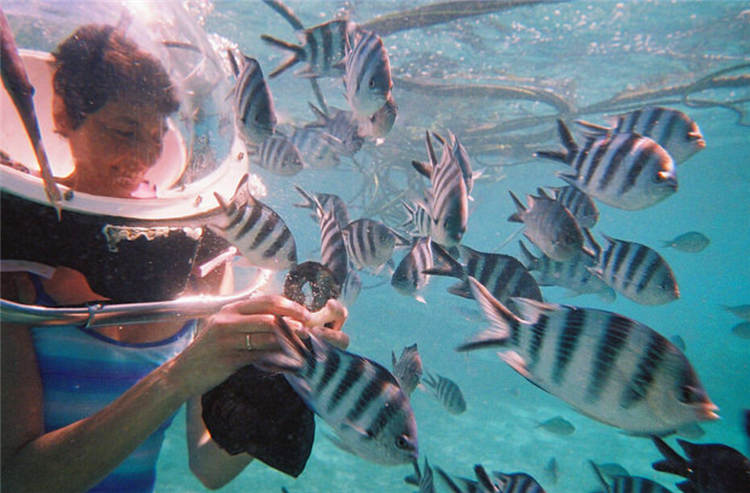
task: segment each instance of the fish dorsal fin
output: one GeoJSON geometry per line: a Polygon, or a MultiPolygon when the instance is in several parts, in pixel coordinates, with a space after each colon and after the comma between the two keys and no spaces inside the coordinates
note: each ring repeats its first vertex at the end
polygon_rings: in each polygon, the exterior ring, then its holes
{"type": "Polygon", "coordinates": [[[240,68],[234,56],[234,55],[230,49],[227,49],[227,54],[229,61],[230,65],[235,76],[238,76],[240,73],[240,68]]]}
{"type": "Polygon", "coordinates": [[[431,139],[428,131],[425,131],[425,138],[428,156],[429,161],[432,168],[434,168],[438,163],[431,139]]]}
{"type": "Polygon", "coordinates": [[[609,484],[608,484],[599,468],[593,461],[589,460],[589,464],[590,464],[593,470],[595,475],[605,490],[606,493],[611,493],[611,488],[609,484]]]}

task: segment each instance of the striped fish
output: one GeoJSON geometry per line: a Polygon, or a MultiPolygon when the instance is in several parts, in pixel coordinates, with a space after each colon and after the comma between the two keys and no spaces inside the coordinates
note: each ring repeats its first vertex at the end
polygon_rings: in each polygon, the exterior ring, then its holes
{"type": "Polygon", "coordinates": [[[353,112],[339,109],[334,107],[329,107],[331,115],[325,113],[314,105],[309,103],[310,108],[316,116],[316,121],[304,125],[307,127],[322,128],[330,135],[341,141],[343,147],[338,151],[342,155],[353,157],[363,146],[365,139],[360,130],[360,124],[353,112]]]}
{"type": "Polygon", "coordinates": [[[528,208],[522,204],[513,193],[509,191],[511,197],[516,205],[517,211],[507,219],[512,222],[520,222],[524,224],[524,235],[546,255],[556,261],[565,261],[570,259],[581,251],[583,246],[583,234],[577,222],[569,210],[560,203],[546,196],[527,196],[528,208]]]}
{"type": "Polygon", "coordinates": [[[420,201],[414,201],[410,204],[402,200],[402,204],[406,210],[407,214],[407,219],[402,225],[402,227],[408,227],[407,231],[416,236],[430,236],[431,223],[432,221],[429,210],[427,205],[420,201]]]}
{"type": "Polygon", "coordinates": [[[274,133],[277,122],[271,92],[264,78],[259,63],[253,58],[243,55],[243,60],[241,68],[237,63],[232,52],[228,50],[228,56],[237,80],[232,94],[235,126],[246,144],[253,146],[259,146],[274,133]]]}
{"type": "Polygon", "coordinates": [[[240,182],[233,198],[228,204],[219,194],[213,193],[224,212],[224,217],[218,223],[208,224],[209,228],[237,248],[240,253],[252,264],[261,268],[276,270],[284,270],[292,268],[297,262],[296,244],[291,232],[282,219],[275,211],[252,196],[246,186],[249,175],[245,175],[240,182]]]}
{"type": "Polygon", "coordinates": [[[354,221],[347,225],[342,231],[349,255],[350,260],[357,270],[368,269],[378,274],[388,262],[392,262],[391,257],[396,246],[405,246],[410,243],[383,223],[371,219],[363,218],[354,221]]]}
{"type": "Polygon", "coordinates": [[[315,169],[325,169],[336,167],[340,162],[339,152],[343,147],[343,143],[338,139],[329,134],[320,128],[312,127],[306,127],[302,128],[295,128],[289,141],[298,149],[304,163],[315,169]]]}
{"type": "Polygon", "coordinates": [[[593,461],[589,462],[606,493],[672,493],[668,489],[649,479],[637,476],[621,475],[611,476],[611,484],[606,480],[603,473],[593,461]]]}
{"type": "Polygon", "coordinates": [[[402,389],[407,395],[411,394],[420,382],[423,371],[423,365],[418,350],[417,343],[404,348],[398,360],[396,358],[395,353],[392,352],[392,356],[393,374],[398,381],[402,389]]]}
{"type": "Polygon", "coordinates": [[[307,208],[313,210],[313,217],[317,222],[320,218],[318,206],[319,204],[323,211],[332,210],[335,217],[338,223],[342,228],[349,224],[350,220],[346,204],[338,195],[325,193],[309,193],[295,184],[295,189],[300,193],[306,202],[299,204],[293,204],[297,207],[307,208]]]}
{"type": "Polygon", "coordinates": [[[593,200],[586,194],[573,186],[566,186],[562,187],[557,187],[549,188],[552,192],[554,200],[558,201],[571,212],[581,228],[592,228],[598,220],[599,212],[593,200]]]}
{"type": "Polygon", "coordinates": [[[614,207],[629,210],[643,209],[659,202],[676,192],[678,186],[674,162],[666,150],[650,138],[633,133],[622,133],[602,138],[588,137],[582,149],[577,145],[564,122],[558,119],[558,128],[561,139],[567,151],[538,151],[535,155],[564,162],[573,168],[574,174],[559,174],[560,178],[592,197],[614,207]]]}
{"type": "Polygon", "coordinates": [[[447,248],[458,245],[467,229],[469,212],[468,207],[468,193],[462,171],[450,145],[446,141],[443,145],[441,158],[438,163],[429,136],[426,132],[426,141],[430,163],[432,167],[430,175],[431,184],[429,206],[431,219],[430,234],[435,242],[447,248]]]}
{"type": "Polygon", "coordinates": [[[414,462],[418,457],[418,445],[416,424],[408,396],[404,393],[393,375],[386,369],[374,361],[337,348],[309,334],[309,349],[281,317],[277,317],[277,336],[287,360],[280,359],[276,356],[269,356],[264,368],[285,368],[284,375],[292,387],[311,409],[330,425],[337,436],[336,445],[364,459],[379,464],[394,465],[414,462]]]}
{"type": "Polygon", "coordinates": [[[388,54],[380,37],[375,32],[360,30],[354,34],[351,44],[347,44],[347,52],[345,58],[345,67],[344,82],[346,99],[354,113],[363,118],[369,118],[386,104],[393,85],[388,54]]]}
{"type": "Polygon", "coordinates": [[[258,153],[255,158],[255,163],[262,168],[277,175],[286,176],[291,176],[297,174],[304,168],[305,164],[302,156],[299,150],[286,136],[279,134],[275,134],[263,141],[258,150],[258,153]]]}
{"type": "Polygon", "coordinates": [[[585,249],[581,250],[577,255],[564,262],[555,261],[542,253],[538,258],[530,252],[523,242],[519,241],[521,252],[525,260],[526,267],[534,276],[539,286],[558,286],[563,287],[577,294],[596,294],[604,301],[613,302],[616,296],[614,290],[600,278],[591,272],[591,269],[596,267],[596,256],[585,249]]]}
{"type": "Polygon", "coordinates": [[[319,223],[321,234],[320,244],[321,246],[321,263],[330,269],[338,283],[343,286],[350,271],[350,264],[345,240],[342,234],[340,225],[336,219],[332,208],[325,209],[318,204],[319,223]]]}
{"type": "Polygon", "coordinates": [[[456,415],[461,414],[466,411],[466,403],[460,388],[455,382],[441,375],[433,375],[426,370],[422,380],[425,385],[449,413],[456,415]]]}
{"type": "Polygon", "coordinates": [[[494,297],[503,302],[512,303],[511,298],[520,297],[542,301],[541,291],[536,281],[523,264],[513,257],[508,255],[480,252],[462,244],[458,248],[461,258],[465,260],[465,265],[460,264],[447,252],[438,245],[432,245],[438,267],[425,271],[429,274],[450,276],[458,278],[462,281],[447,290],[454,295],[471,298],[472,294],[468,280],[468,276],[475,278],[491,291],[494,297]]]}
{"type": "Polygon", "coordinates": [[[545,493],[545,491],[542,487],[531,475],[522,472],[510,473],[504,473],[494,470],[492,474],[495,479],[499,487],[499,491],[503,493],[545,493]]]}
{"type": "Polygon", "coordinates": [[[346,19],[336,19],[298,31],[297,34],[300,44],[289,43],[266,34],[261,34],[261,39],[267,43],[291,52],[291,55],[269,74],[272,79],[299,62],[306,62],[303,68],[294,73],[298,76],[305,77],[338,76],[341,71],[341,65],[345,56],[345,48],[349,34],[354,25],[346,19]]]}
{"type": "Polygon", "coordinates": [[[422,303],[426,303],[424,297],[419,294],[429,282],[429,277],[423,271],[433,268],[433,256],[432,252],[431,241],[429,237],[420,237],[415,239],[413,244],[408,254],[404,256],[391,277],[391,284],[397,292],[406,296],[412,296],[418,301],[422,303]]]}
{"type": "Polygon", "coordinates": [[[390,132],[394,125],[398,114],[398,106],[391,93],[387,98],[385,104],[368,119],[359,122],[359,135],[377,139],[382,139],[390,132]]]}
{"type": "Polygon", "coordinates": [[[682,426],[699,421],[717,419],[716,406],[710,401],[695,372],[684,354],[663,336],[645,325],[612,312],[545,303],[527,299],[513,298],[523,316],[516,316],[497,300],[476,279],[469,277],[472,292],[485,316],[492,324],[492,328],[478,334],[457,349],[464,351],[496,346],[506,349],[499,356],[511,367],[540,388],[563,400],[584,415],[634,434],[661,434],[670,433],[682,426]]]}
{"type": "MultiPolygon", "coordinates": [[[[480,172],[475,173],[472,169],[470,158],[466,149],[452,132],[449,131],[449,136],[448,141],[438,134],[433,132],[433,137],[438,140],[442,145],[448,145],[460,168],[467,190],[467,194],[470,194],[473,188],[474,179],[479,176],[480,172]]],[[[433,167],[431,163],[420,162],[414,161],[412,164],[418,172],[427,178],[431,178],[433,167]]],[[[428,147],[428,153],[432,151],[428,147]]]]}
{"type": "Polygon", "coordinates": [[[679,289],[672,270],[665,260],[654,250],[642,244],[616,239],[603,235],[608,242],[608,246],[597,255],[597,264],[591,271],[619,293],[637,303],[645,305],[660,305],[679,299],[679,289]]]}
{"type": "Polygon", "coordinates": [[[613,128],[603,127],[583,121],[575,121],[587,131],[610,133],[636,133],[652,139],[665,148],[678,165],[683,162],[706,146],[704,138],[696,122],[686,114],[678,110],[670,108],[657,106],[647,106],[643,108],[608,118],[613,128]]]}

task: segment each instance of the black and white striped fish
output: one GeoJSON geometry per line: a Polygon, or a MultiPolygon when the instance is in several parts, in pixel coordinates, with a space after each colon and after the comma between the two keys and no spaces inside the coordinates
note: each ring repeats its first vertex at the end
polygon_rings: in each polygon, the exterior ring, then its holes
{"type": "Polygon", "coordinates": [[[300,193],[306,202],[299,204],[293,204],[297,207],[307,208],[313,210],[313,217],[317,222],[320,217],[317,206],[320,205],[323,211],[332,210],[335,218],[340,226],[342,228],[349,224],[350,220],[346,204],[338,195],[325,193],[317,193],[311,194],[295,184],[295,189],[300,193]]]}
{"type": "Polygon", "coordinates": [[[599,212],[593,200],[586,194],[575,187],[569,185],[567,186],[550,188],[553,194],[553,198],[560,203],[571,212],[581,228],[592,228],[598,220],[599,212]]]}
{"type": "Polygon", "coordinates": [[[344,110],[329,106],[330,115],[328,115],[314,105],[309,103],[310,108],[316,116],[316,121],[304,125],[307,127],[322,128],[329,134],[341,141],[343,147],[339,151],[341,155],[352,157],[362,148],[365,140],[364,136],[360,130],[360,123],[353,112],[344,110]]]}
{"type": "Polygon", "coordinates": [[[361,118],[368,118],[385,105],[390,94],[393,85],[388,54],[380,36],[371,31],[359,30],[350,37],[345,58],[345,72],[344,77],[345,95],[351,109],[361,118]]]}
{"type": "MultiPolygon", "coordinates": [[[[458,245],[467,229],[469,212],[468,207],[468,194],[462,170],[448,142],[443,142],[441,160],[437,161],[429,135],[426,131],[426,143],[431,169],[430,175],[431,185],[428,202],[431,219],[430,235],[435,242],[447,248],[458,245]]],[[[417,168],[416,162],[411,163],[417,168]]]]}
{"type": "MultiPolygon", "coordinates": [[[[465,147],[461,144],[459,140],[450,130],[448,141],[438,134],[433,132],[433,137],[437,139],[441,144],[450,146],[451,151],[457,162],[461,170],[466,187],[467,193],[470,195],[473,188],[474,179],[480,175],[480,172],[474,172],[471,165],[471,161],[468,153],[465,147]]],[[[427,178],[431,178],[433,167],[432,163],[414,161],[412,164],[418,172],[427,178]]],[[[431,151],[428,148],[428,153],[431,151]]]]}
{"type": "Polygon", "coordinates": [[[237,78],[232,95],[235,126],[246,144],[253,146],[259,146],[274,133],[277,122],[271,92],[264,78],[259,63],[253,58],[243,55],[243,60],[240,67],[231,51],[227,50],[230,63],[237,78]]]}
{"type": "Polygon", "coordinates": [[[545,491],[535,478],[528,474],[523,472],[509,473],[504,473],[497,471],[493,471],[492,475],[495,479],[499,487],[499,491],[503,493],[545,493],[545,491]]]}
{"type": "Polygon", "coordinates": [[[404,347],[398,360],[396,358],[395,353],[392,352],[392,356],[393,374],[399,382],[402,389],[409,396],[419,384],[423,373],[423,367],[420,354],[416,343],[410,346],[404,347]]]}
{"type": "Polygon", "coordinates": [[[445,275],[458,278],[461,282],[448,288],[449,293],[471,299],[472,293],[468,281],[468,276],[475,278],[491,291],[494,297],[504,302],[512,303],[511,298],[520,297],[542,301],[542,294],[538,284],[523,264],[514,257],[508,255],[480,252],[461,244],[458,249],[465,264],[461,264],[442,248],[438,245],[432,245],[437,267],[427,271],[428,274],[439,275],[445,275]]]}
{"type": "Polygon", "coordinates": [[[596,294],[604,301],[613,302],[616,296],[615,291],[599,277],[591,272],[591,268],[596,268],[596,256],[584,249],[570,259],[564,262],[555,261],[542,253],[539,258],[530,252],[523,242],[518,241],[527,269],[531,272],[540,286],[558,286],[563,287],[577,294],[596,294]]]}
{"type": "Polygon", "coordinates": [[[614,207],[629,210],[643,209],[659,202],[676,192],[678,187],[674,162],[666,150],[650,138],[633,133],[622,133],[602,138],[588,137],[583,147],[578,146],[563,121],[558,119],[558,129],[565,151],[538,151],[535,155],[561,161],[572,166],[574,173],[557,175],[563,180],[594,198],[614,207]]]}
{"type": "Polygon", "coordinates": [[[207,226],[213,231],[233,245],[250,263],[261,268],[276,270],[286,270],[294,266],[297,261],[296,245],[291,232],[280,216],[275,211],[252,196],[246,186],[249,175],[245,175],[241,181],[233,198],[228,204],[218,193],[214,194],[224,212],[225,218],[207,226]]]}
{"type": "Polygon", "coordinates": [[[277,133],[264,140],[259,146],[257,155],[255,157],[254,162],[260,167],[275,174],[285,176],[291,176],[300,172],[305,166],[304,160],[299,150],[286,136],[277,133]]]}
{"type": "Polygon", "coordinates": [[[410,250],[403,258],[396,268],[391,278],[391,284],[397,292],[406,296],[411,296],[421,303],[426,303],[425,299],[420,293],[429,282],[429,276],[423,272],[433,268],[434,263],[430,237],[417,237],[414,241],[410,250]]]}
{"type": "Polygon", "coordinates": [[[340,151],[343,147],[343,143],[338,139],[327,133],[324,129],[313,127],[306,127],[302,128],[295,128],[289,140],[298,149],[304,163],[315,169],[327,169],[339,165],[340,161],[340,151]]]}
{"type": "Polygon", "coordinates": [[[394,125],[398,114],[398,106],[392,94],[389,94],[384,105],[371,116],[367,119],[359,121],[359,135],[369,137],[375,139],[382,139],[390,132],[394,125]]]}
{"type": "Polygon", "coordinates": [[[396,246],[406,246],[410,243],[383,223],[371,219],[361,218],[348,224],[342,231],[349,254],[349,259],[357,269],[369,269],[377,275],[387,263],[392,262],[391,257],[396,246]]]}
{"type": "Polygon", "coordinates": [[[583,234],[576,220],[568,209],[559,202],[545,195],[539,196],[527,195],[528,207],[524,206],[514,194],[509,191],[511,197],[518,211],[507,219],[512,222],[520,222],[524,224],[524,235],[538,247],[546,255],[555,261],[566,261],[579,253],[583,246],[583,234]]]}
{"type": "Polygon", "coordinates": [[[685,355],[663,336],[645,325],[612,312],[546,303],[520,298],[513,299],[523,316],[516,316],[497,300],[476,279],[469,277],[472,292],[486,318],[492,323],[492,327],[459,346],[458,351],[468,351],[488,347],[501,347],[506,350],[498,355],[515,370],[540,388],[563,400],[586,416],[635,434],[666,434],[693,422],[717,419],[716,407],[709,399],[694,370],[685,355]]]}
{"type": "Polygon", "coordinates": [[[642,244],[617,239],[604,235],[609,245],[597,254],[597,264],[591,271],[619,293],[637,303],[645,305],[661,305],[678,299],[680,294],[676,279],[669,265],[656,251],[642,244]]]}
{"type": "Polygon", "coordinates": [[[268,369],[284,369],[284,375],[292,387],[311,409],[330,425],[337,436],[336,445],[360,457],[377,464],[394,465],[414,462],[418,457],[418,445],[416,424],[408,396],[403,392],[394,376],[377,362],[337,348],[309,334],[310,347],[306,346],[282,318],[277,316],[277,335],[285,356],[271,355],[259,365],[268,369]]]}
{"type": "Polygon", "coordinates": [[[351,270],[346,243],[342,234],[341,227],[336,219],[332,208],[325,209],[318,203],[319,225],[320,229],[321,263],[330,269],[339,285],[343,286],[351,270]]]}
{"type": "Polygon", "coordinates": [[[610,477],[611,483],[606,480],[603,473],[593,461],[589,461],[599,481],[604,489],[605,493],[671,493],[670,490],[651,480],[643,477],[624,475],[616,475],[610,477]]]}
{"type": "Polygon", "coordinates": [[[439,375],[433,375],[426,370],[422,380],[424,384],[449,413],[456,415],[461,414],[466,411],[466,403],[462,392],[459,386],[453,381],[446,377],[439,375]]]}
{"type": "Polygon", "coordinates": [[[420,201],[414,201],[410,203],[402,201],[402,203],[407,213],[407,219],[402,225],[402,227],[408,227],[407,231],[414,236],[430,236],[431,223],[432,221],[429,210],[427,205],[420,201]]]}
{"type": "Polygon", "coordinates": [[[646,106],[646,107],[626,113],[610,117],[609,121],[613,128],[604,127],[579,120],[575,122],[580,125],[588,132],[597,132],[606,134],[629,133],[636,133],[652,139],[668,151],[678,165],[705,147],[705,140],[696,122],[682,111],[671,108],[656,106],[646,106]]]}
{"type": "Polygon", "coordinates": [[[296,33],[301,44],[290,43],[266,34],[261,35],[262,40],[272,45],[293,53],[268,75],[273,78],[299,62],[306,62],[303,68],[297,71],[294,75],[305,77],[338,76],[341,72],[341,65],[345,56],[346,39],[355,25],[346,19],[336,19],[301,30],[296,33]]]}

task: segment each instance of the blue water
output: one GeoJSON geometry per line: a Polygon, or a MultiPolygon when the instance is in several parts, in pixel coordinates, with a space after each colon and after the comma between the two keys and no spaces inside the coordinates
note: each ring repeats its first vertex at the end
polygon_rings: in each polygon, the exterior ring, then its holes
{"type": "MultiPolygon", "coordinates": [[[[716,70],[750,61],[750,4],[746,2],[599,2],[534,5],[385,36],[394,75],[455,84],[531,85],[546,88],[579,107],[636,89],[656,89],[695,81],[716,70]]],[[[421,455],[453,474],[471,476],[473,464],[481,463],[491,470],[527,471],[551,492],[587,492],[598,486],[586,461],[619,462],[633,474],[652,478],[676,492],[675,477],[652,471],[650,463],[660,458],[650,440],[630,437],[579,414],[558,399],[529,384],[490,352],[456,353],[453,347],[484,326],[473,302],[446,293],[452,280],[434,278],[424,294],[427,305],[397,294],[387,283],[364,290],[351,310],[345,329],[351,337],[350,350],[390,366],[390,353],[417,342],[425,367],[455,380],[462,387],[469,409],[459,417],[450,415],[429,395],[417,389],[411,398],[418,424],[421,455]],[[575,425],[575,434],[563,438],[535,428],[537,422],[559,415],[575,425]],[[553,456],[559,465],[559,481],[553,484],[543,468],[553,456]]],[[[569,297],[560,288],[544,288],[545,300],[612,310],[643,322],[666,336],[678,334],[686,341],[686,352],[713,401],[721,408],[721,421],[703,424],[706,434],[699,441],[725,443],[747,453],[749,445],[740,430],[740,409],[750,407],[750,343],[729,333],[738,319],[720,306],[750,303],[750,199],[750,130],[737,123],[737,113],[719,104],[749,98],[748,86],[695,93],[694,98],[706,101],[703,107],[685,106],[676,95],[658,100],[689,113],[699,124],[708,146],[679,167],[679,193],[644,211],[623,211],[600,204],[601,217],[595,231],[656,247],[674,269],[682,298],[663,306],[640,306],[620,296],[610,305],[593,296],[569,297]],[[711,245],[698,255],[660,248],[660,242],[693,229],[711,238],[711,245]]],[[[387,177],[394,190],[406,189],[411,159],[424,159],[423,130],[453,131],[462,139],[473,128],[526,116],[554,115],[554,109],[541,102],[493,98],[443,97],[403,89],[396,80],[393,92],[401,110],[395,127],[380,147],[368,144],[356,157],[363,167],[387,177]]],[[[530,152],[477,152],[481,144],[501,144],[512,136],[498,132],[466,145],[476,168],[487,167],[486,178],[475,185],[468,232],[463,241],[475,249],[519,255],[516,240],[497,250],[518,227],[505,219],[514,211],[508,189],[521,196],[543,185],[559,185],[554,173],[564,166],[531,157],[530,152]]],[[[340,450],[319,433],[326,426],[320,421],[313,453],[303,474],[295,481],[256,461],[222,491],[279,491],[283,485],[293,492],[367,491],[415,491],[402,481],[412,468],[375,466],[340,450]]],[[[317,259],[318,230],[305,211],[290,206],[298,200],[294,183],[313,191],[336,193],[349,200],[353,219],[372,213],[377,207],[354,195],[367,177],[346,161],[331,171],[307,170],[290,179],[259,173],[270,191],[265,200],[283,216],[295,234],[301,259],[317,259]]],[[[205,28],[235,42],[242,51],[257,58],[267,73],[287,55],[259,41],[261,32],[294,41],[293,32],[282,18],[260,2],[216,1],[206,13],[205,28]]],[[[181,415],[169,430],[159,464],[157,492],[204,491],[189,470],[181,415]]],[[[428,2],[376,1],[287,1],[307,26],[325,21],[347,6],[354,21],[428,2]]],[[[270,82],[277,109],[285,121],[311,120],[306,102],[315,100],[308,83],[288,72],[270,82]]],[[[345,108],[340,80],[320,81],[329,104],[345,108]]],[[[513,138],[553,127],[548,123],[512,133],[513,138]]],[[[602,114],[586,114],[582,117],[603,124],[602,114]]],[[[365,276],[365,286],[377,285],[380,279],[365,276]]],[[[539,148],[556,148],[554,137],[539,148]]],[[[373,192],[372,178],[364,189],[373,192]]],[[[746,102],[735,106],[748,111],[746,102]]]]}

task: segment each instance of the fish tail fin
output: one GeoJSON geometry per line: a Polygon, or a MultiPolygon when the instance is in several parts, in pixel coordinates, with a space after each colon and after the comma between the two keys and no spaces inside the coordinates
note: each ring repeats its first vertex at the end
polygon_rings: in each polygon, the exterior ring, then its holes
{"type": "Polygon", "coordinates": [[[688,477],[690,473],[690,467],[686,460],[678,454],[660,438],[656,436],[651,436],[651,438],[657,448],[664,457],[664,460],[659,461],[652,463],[652,468],[658,471],[665,472],[685,477],[688,477]]]}
{"type": "Polygon", "coordinates": [[[294,29],[299,30],[305,29],[301,21],[294,13],[291,9],[285,5],[279,0],[263,0],[264,3],[270,7],[284,18],[294,29]]]}
{"type": "Polygon", "coordinates": [[[537,157],[543,157],[563,162],[567,164],[571,164],[579,149],[569,129],[561,119],[557,119],[558,128],[558,132],[562,143],[566,150],[564,151],[537,151],[533,154],[537,157]]]}
{"type": "Polygon", "coordinates": [[[592,461],[590,460],[588,461],[591,466],[596,476],[603,487],[606,493],[611,493],[611,488],[605,479],[601,471],[597,465],[592,461]]]}
{"type": "Polygon", "coordinates": [[[460,279],[464,279],[466,275],[463,266],[442,246],[432,241],[432,248],[434,260],[434,267],[421,271],[425,274],[453,277],[460,279]]]}
{"type": "Polygon", "coordinates": [[[303,47],[297,44],[291,43],[274,37],[266,34],[261,34],[261,39],[267,43],[294,53],[291,55],[295,57],[295,64],[297,61],[306,60],[306,53],[303,47]]]}
{"type": "Polygon", "coordinates": [[[458,352],[468,351],[488,347],[498,346],[503,347],[508,345],[511,335],[511,328],[516,328],[521,323],[520,319],[492,295],[481,283],[471,276],[467,276],[472,295],[479,305],[484,315],[490,322],[492,327],[475,335],[457,348],[458,352]]]}
{"type": "Polygon", "coordinates": [[[517,196],[513,192],[509,190],[509,193],[518,211],[509,216],[508,221],[513,222],[517,222],[522,223],[523,221],[521,217],[521,214],[526,211],[526,208],[517,196]]]}

